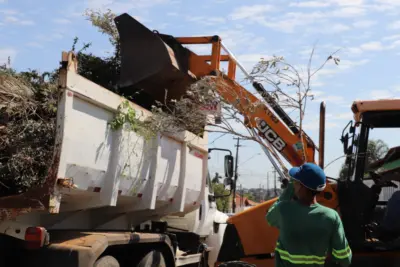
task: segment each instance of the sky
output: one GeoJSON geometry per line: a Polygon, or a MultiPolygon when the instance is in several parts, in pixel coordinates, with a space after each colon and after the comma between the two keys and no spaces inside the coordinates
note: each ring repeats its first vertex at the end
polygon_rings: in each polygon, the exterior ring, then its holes
{"type": "MultiPolygon", "coordinates": [[[[193,0],[76,0],[65,1],[0,0],[0,64],[7,62],[10,56],[12,67],[18,70],[35,69],[42,71],[52,70],[58,67],[62,51],[70,50],[74,37],[79,37],[79,44],[92,42],[90,51],[98,55],[105,55],[112,50],[107,38],[92,27],[82,14],[87,8],[104,10],[111,9],[115,14],[128,13],[151,29],[176,36],[187,36],[218,35],[244,66],[250,71],[261,57],[280,55],[293,65],[300,66],[307,64],[312,46],[317,47],[313,62],[313,68],[318,67],[330,53],[340,49],[337,55],[341,60],[339,67],[330,62],[313,79],[312,91],[315,96],[314,100],[308,104],[304,120],[304,129],[318,145],[319,103],[325,100],[327,108],[325,163],[329,163],[344,154],[339,138],[344,127],[352,118],[350,107],[354,100],[393,98],[400,96],[400,75],[397,68],[400,57],[400,0],[326,0],[322,1],[270,0],[206,0],[202,2],[193,0]]],[[[245,187],[272,186],[272,166],[257,144],[250,141],[243,141],[240,148],[239,161],[239,183],[245,187]]],[[[209,135],[209,146],[227,148],[235,152],[233,136],[209,135]]],[[[381,138],[391,146],[396,146],[396,130],[373,130],[371,138],[381,138]]],[[[211,176],[216,172],[223,173],[223,153],[212,153],[209,165],[211,176]]],[[[328,176],[337,177],[343,160],[337,160],[325,169],[328,176]]],[[[195,52],[206,53],[210,47],[192,48],[195,52]]]]}

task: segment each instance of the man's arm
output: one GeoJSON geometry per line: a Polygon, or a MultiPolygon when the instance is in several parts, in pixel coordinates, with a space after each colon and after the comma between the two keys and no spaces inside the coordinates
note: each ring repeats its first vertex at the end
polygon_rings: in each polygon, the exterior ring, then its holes
{"type": "Polygon", "coordinates": [[[283,201],[287,201],[292,199],[294,192],[293,183],[289,182],[287,187],[282,193],[278,199],[269,209],[266,216],[266,219],[269,225],[275,227],[279,228],[280,223],[281,219],[280,208],[280,203],[283,201]]]}
{"type": "Polygon", "coordinates": [[[345,234],[342,222],[338,214],[334,225],[334,229],[332,238],[331,242],[332,254],[334,260],[339,264],[344,267],[350,266],[352,258],[352,253],[351,249],[348,244],[345,234]]]}

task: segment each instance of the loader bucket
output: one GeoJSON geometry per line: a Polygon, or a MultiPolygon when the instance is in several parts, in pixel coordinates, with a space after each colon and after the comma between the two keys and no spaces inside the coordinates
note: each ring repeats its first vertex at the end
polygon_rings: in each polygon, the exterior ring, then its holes
{"type": "Polygon", "coordinates": [[[125,13],[115,18],[115,22],[119,33],[120,41],[121,65],[119,87],[120,92],[126,95],[132,95],[136,92],[143,93],[152,101],[156,100],[164,102],[165,96],[168,100],[173,99],[179,99],[185,92],[188,87],[196,79],[188,73],[190,51],[177,42],[175,38],[171,36],[159,34],[150,30],[132,17],[125,13]]]}

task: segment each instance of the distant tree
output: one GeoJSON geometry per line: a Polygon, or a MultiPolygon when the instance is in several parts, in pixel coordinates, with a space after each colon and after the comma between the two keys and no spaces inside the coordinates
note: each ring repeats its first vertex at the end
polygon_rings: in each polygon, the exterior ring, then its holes
{"type": "MultiPolygon", "coordinates": [[[[232,197],[233,196],[229,196],[225,197],[217,198],[216,202],[217,206],[217,209],[222,212],[228,212],[230,205],[232,197]]],[[[216,196],[227,195],[229,194],[229,190],[226,190],[224,185],[223,184],[215,183],[213,181],[212,185],[215,197],[216,196]]]]}
{"type": "Polygon", "coordinates": [[[249,193],[244,193],[244,197],[252,201],[255,201],[255,196],[253,194],[249,193]]]}
{"type": "Polygon", "coordinates": [[[389,149],[388,145],[383,141],[379,139],[377,140],[370,140],[368,143],[366,159],[367,161],[367,165],[368,165],[383,158],[385,156],[389,149]]]}
{"type": "MultiPolygon", "coordinates": [[[[381,159],[385,156],[389,149],[388,145],[382,140],[380,139],[376,139],[378,140],[371,139],[368,143],[366,157],[366,169],[372,163],[381,159]]],[[[339,177],[340,179],[344,179],[347,177],[348,173],[348,168],[346,164],[343,164],[341,168],[339,173],[339,177]]]]}

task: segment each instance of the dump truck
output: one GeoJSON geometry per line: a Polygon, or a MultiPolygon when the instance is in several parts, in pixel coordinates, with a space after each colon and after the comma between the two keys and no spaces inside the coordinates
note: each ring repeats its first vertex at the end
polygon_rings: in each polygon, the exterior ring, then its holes
{"type": "MultiPolygon", "coordinates": [[[[19,195],[0,198],[0,266],[193,266],[207,266],[208,262],[215,262],[225,226],[227,216],[217,210],[215,200],[217,196],[213,196],[207,165],[209,152],[207,146],[207,131],[200,137],[187,131],[174,135],[159,134],[156,138],[148,140],[134,132],[123,128],[112,131],[109,124],[118,112],[118,107],[127,100],[77,74],[78,61],[74,54],[65,52],[62,56],[60,72],[60,92],[58,104],[56,142],[54,146],[54,156],[44,185],[19,195]]],[[[130,107],[144,118],[151,115],[149,111],[129,101],[130,107]]],[[[225,165],[227,175],[231,177],[233,159],[229,150],[225,150],[227,154],[225,165]]]]}
{"type": "MultiPolygon", "coordinates": [[[[59,91],[56,139],[53,158],[44,184],[21,194],[0,198],[0,266],[217,266],[221,263],[248,266],[244,261],[218,261],[224,236],[236,237],[226,230],[228,215],[217,211],[215,202],[218,197],[212,193],[207,167],[208,155],[217,148],[207,148],[208,139],[207,130],[200,135],[187,131],[172,134],[158,133],[156,138],[147,139],[125,128],[111,129],[110,123],[118,114],[122,103],[135,111],[143,120],[152,115],[146,107],[155,101],[164,98],[164,88],[169,89],[168,97],[178,99],[192,83],[206,76],[217,77],[213,71],[218,71],[221,58],[231,61],[225,86],[237,94],[245,96],[236,107],[240,108],[249,99],[255,103],[259,100],[235,81],[235,66],[241,66],[234,56],[215,56],[221,49],[219,36],[174,38],[151,31],[127,14],[116,17],[116,23],[120,36],[121,58],[121,74],[119,89],[126,95],[139,89],[143,91],[146,101],[139,104],[125,99],[78,74],[79,61],[73,52],[63,52],[59,74],[59,91]],[[192,43],[208,43],[212,45],[212,56],[200,56],[181,46],[192,43]]],[[[298,157],[303,153],[292,144],[299,142],[300,133],[279,137],[286,132],[284,125],[279,125],[268,128],[266,123],[279,121],[273,112],[279,112],[277,105],[274,111],[264,104],[250,119],[251,129],[258,128],[262,142],[268,142],[294,164],[299,163],[298,157]]],[[[233,158],[229,150],[218,149],[227,153],[224,158],[226,180],[224,184],[234,189],[236,180],[232,180],[233,172],[233,158]]],[[[234,102],[230,93],[220,89],[220,94],[234,102]]],[[[304,133],[309,151],[314,145],[309,137],[304,133]]]]}

